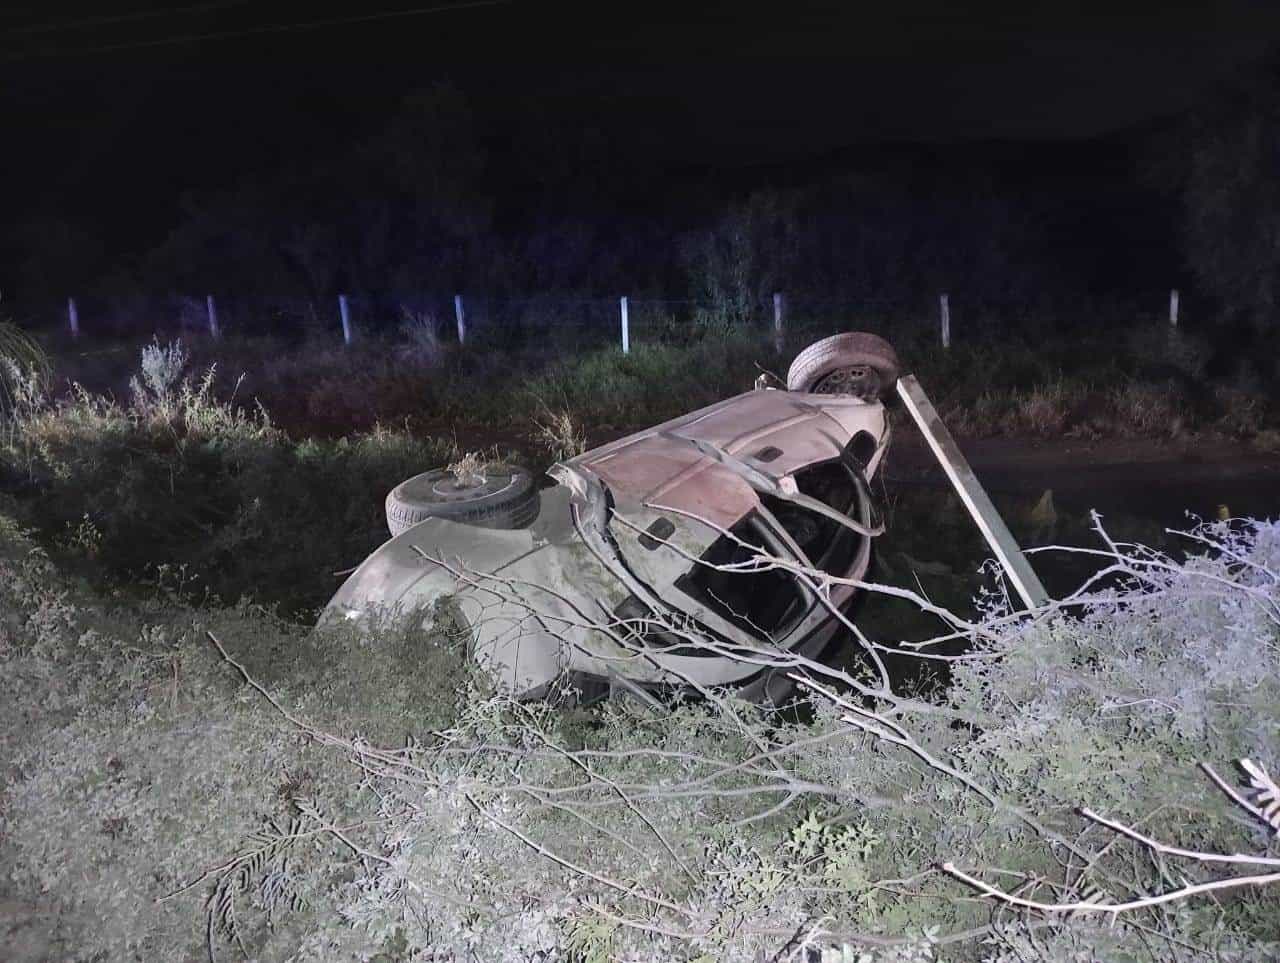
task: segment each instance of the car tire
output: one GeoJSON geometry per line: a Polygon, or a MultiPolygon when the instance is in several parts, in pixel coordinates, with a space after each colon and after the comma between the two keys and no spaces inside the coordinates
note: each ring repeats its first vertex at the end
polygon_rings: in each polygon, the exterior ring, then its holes
{"type": "Polygon", "coordinates": [[[787,387],[788,391],[828,394],[845,394],[870,400],[883,397],[893,390],[900,373],[900,363],[892,346],[881,337],[867,332],[851,332],[830,337],[811,344],[797,355],[788,370],[787,387]]]}
{"type": "Polygon", "coordinates": [[[428,518],[442,518],[454,522],[492,529],[517,529],[529,526],[538,516],[539,500],[531,474],[522,467],[505,464],[487,465],[480,481],[464,485],[447,469],[437,469],[414,476],[400,483],[386,496],[385,507],[388,527],[393,537],[428,518]]]}

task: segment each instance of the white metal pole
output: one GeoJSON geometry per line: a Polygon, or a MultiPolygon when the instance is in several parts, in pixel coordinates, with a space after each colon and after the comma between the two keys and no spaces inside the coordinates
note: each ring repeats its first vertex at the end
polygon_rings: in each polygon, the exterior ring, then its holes
{"type": "Polygon", "coordinates": [[[350,318],[348,298],[346,294],[339,294],[339,306],[344,342],[345,345],[350,345],[352,341],[352,332],[350,318]]]}
{"type": "Polygon", "coordinates": [[[220,338],[220,330],[215,300],[213,295],[209,294],[206,298],[206,302],[209,332],[212,338],[216,340],[220,338]]]}
{"type": "Polygon", "coordinates": [[[904,375],[898,379],[897,392],[945,473],[1027,608],[1036,609],[1048,604],[1050,598],[1041,581],[992,502],[914,375],[904,375]]]}
{"type": "Polygon", "coordinates": [[[774,335],[775,347],[780,351],[783,343],[784,317],[784,295],[780,292],[774,292],[773,297],[774,321],[774,335]]]}
{"type": "Polygon", "coordinates": [[[627,296],[622,296],[620,300],[621,338],[622,350],[624,354],[629,354],[629,308],[627,296]]]}
{"type": "Polygon", "coordinates": [[[68,321],[70,333],[73,338],[78,338],[80,333],[78,314],[77,306],[74,297],[69,297],[67,303],[68,317],[68,321]]]}
{"type": "Polygon", "coordinates": [[[454,299],[454,303],[458,340],[460,344],[465,343],[466,333],[466,318],[463,297],[461,294],[455,294],[454,299]]]}
{"type": "Polygon", "coordinates": [[[949,349],[951,344],[950,313],[949,310],[949,294],[943,293],[940,298],[941,336],[942,345],[944,349],[949,349]]]}
{"type": "Polygon", "coordinates": [[[1169,303],[1169,319],[1170,325],[1176,327],[1178,323],[1179,307],[1179,293],[1177,289],[1171,289],[1169,303]]]}

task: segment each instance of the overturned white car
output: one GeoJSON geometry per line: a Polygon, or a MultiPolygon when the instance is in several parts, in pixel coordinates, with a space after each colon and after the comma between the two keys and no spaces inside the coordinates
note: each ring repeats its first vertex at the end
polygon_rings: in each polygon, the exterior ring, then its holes
{"type": "Polygon", "coordinates": [[[792,364],[784,391],[763,386],[557,464],[548,473],[558,484],[537,493],[523,472],[501,465],[457,477],[441,470],[412,478],[388,497],[388,519],[398,533],[360,565],[331,600],[324,618],[358,620],[375,611],[412,617],[448,596],[469,627],[471,656],[510,692],[534,697],[567,672],[582,686],[735,685],[743,697],[774,702],[791,687],[767,653],[817,656],[836,633],[856,589],[800,576],[798,569],[858,580],[868,567],[873,539],[881,532],[869,486],[884,456],[891,435],[882,399],[900,375],[893,348],[876,336],[853,332],[810,345],[792,364]],[[760,565],[761,554],[783,563],[760,565]]]}

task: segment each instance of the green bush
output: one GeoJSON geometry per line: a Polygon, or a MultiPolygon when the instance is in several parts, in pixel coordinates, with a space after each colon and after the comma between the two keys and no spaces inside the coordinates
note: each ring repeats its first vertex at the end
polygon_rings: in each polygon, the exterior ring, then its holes
{"type": "Polygon", "coordinates": [[[526,381],[519,392],[552,408],[567,411],[587,424],[636,429],[645,428],[750,389],[761,366],[776,369],[781,362],[775,351],[759,338],[738,331],[685,346],[636,344],[626,356],[614,349],[596,350],[553,365],[526,381]]]}

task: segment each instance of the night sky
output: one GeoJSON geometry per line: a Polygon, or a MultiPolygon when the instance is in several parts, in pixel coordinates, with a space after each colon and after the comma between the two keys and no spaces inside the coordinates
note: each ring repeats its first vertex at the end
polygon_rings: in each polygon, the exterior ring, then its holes
{"type": "Polygon", "coordinates": [[[0,69],[5,205],[12,219],[40,211],[76,214],[126,245],[168,223],[183,191],[224,187],[264,169],[309,162],[376,129],[406,92],[446,80],[467,95],[496,154],[518,153],[517,130],[541,117],[560,125],[589,127],[624,149],[628,162],[656,177],[689,169],[726,170],[848,159],[887,143],[948,144],[982,141],[1056,141],[1095,137],[1160,122],[1270,52],[1280,34],[1280,4],[1252,0],[1142,5],[1035,2],[963,4],[938,0],[869,4],[788,0],[772,3],[584,3],[565,0],[514,0],[435,7],[386,0],[330,5],[229,0],[148,9],[140,0],[10,5],[0,15],[0,69]]]}

